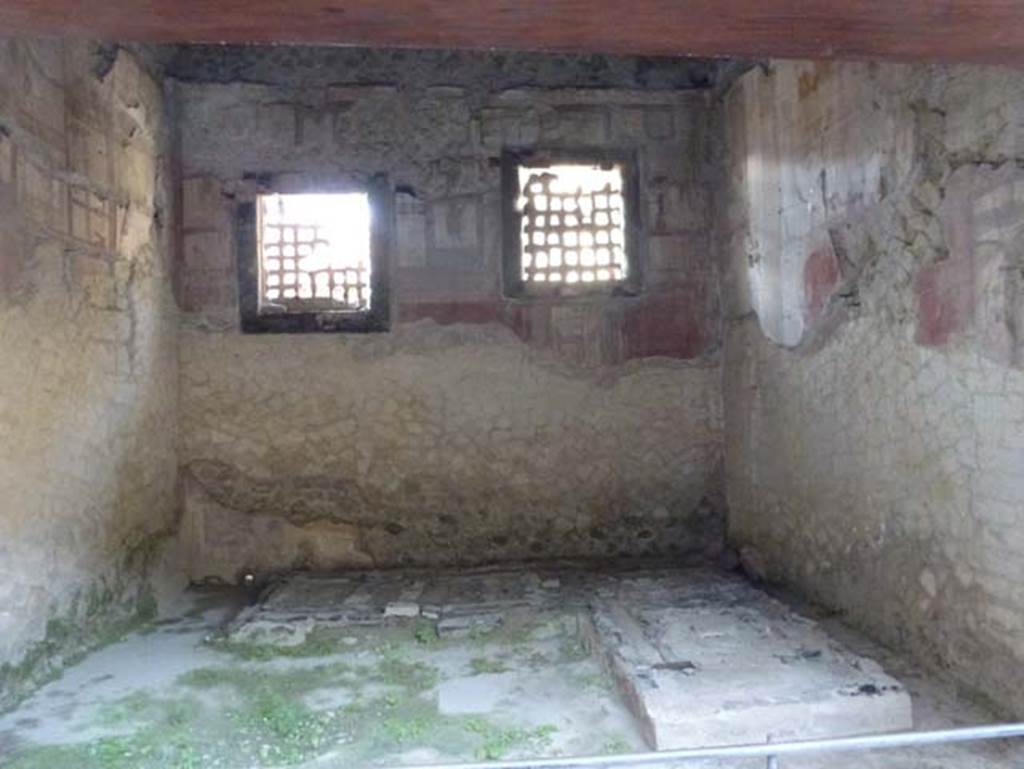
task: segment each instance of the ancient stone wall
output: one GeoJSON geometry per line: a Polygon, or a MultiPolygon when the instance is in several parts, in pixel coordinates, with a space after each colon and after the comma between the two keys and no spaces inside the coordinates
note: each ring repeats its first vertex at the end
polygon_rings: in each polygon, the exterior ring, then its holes
{"type": "Polygon", "coordinates": [[[1020,355],[1021,283],[1024,267],[1024,89],[1019,71],[893,65],[778,63],[744,76],[727,95],[730,194],[723,204],[728,328],[725,358],[726,469],[731,537],[746,550],[748,566],[803,590],[881,638],[955,671],[966,683],[1006,706],[1024,712],[1024,591],[1024,379],[1020,355]]]}
{"type": "Polygon", "coordinates": [[[372,52],[364,58],[327,51],[298,52],[273,66],[285,54],[271,50],[238,58],[240,83],[201,54],[177,63],[183,185],[182,461],[195,575],[235,579],[241,571],[371,564],[465,562],[538,557],[696,554],[719,543],[723,521],[718,498],[721,436],[717,353],[720,337],[716,278],[710,244],[716,117],[708,89],[666,88],[665,69],[654,68],[654,86],[642,84],[644,68],[595,58],[565,66],[586,88],[564,88],[566,73],[539,60],[516,69],[503,56],[372,52]],[[235,204],[268,180],[283,186],[365,180],[385,172],[396,197],[391,332],[366,338],[341,335],[250,336],[239,333],[232,219],[235,204]],[[629,150],[637,157],[644,290],[637,296],[586,296],[567,299],[505,299],[502,290],[501,151],[510,148],[629,150]]]}
{"type": "Polygon", "coordinates": [[[149,604],[143,576],[162,535],[173,527],[176,513],[177,321],[169,276],[167,173],[162,89],[132,55],[86,45],[0,40],[0,448],[0,706],[69,653],[149,604]]]}

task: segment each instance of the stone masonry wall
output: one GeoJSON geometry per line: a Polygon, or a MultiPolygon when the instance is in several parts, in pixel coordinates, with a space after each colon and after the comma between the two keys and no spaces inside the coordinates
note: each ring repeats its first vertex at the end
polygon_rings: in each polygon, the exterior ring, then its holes
{"type": "Polygon", "coordinates": [[[1021,368],[1021,283],[1024,278],[1024,87],[1019,71],[845,64],[777,63],[744,76],[727,95],[730,194],[725,206],[727,337],[725,359],[726,470],[731,538],[746,549],[746,564],[837,609],[884,641],[911,649],[922,659],[951,668],[965,683],[1018,713],[1024,711],[1024,378],[1021,368]]]}
{"type": "Polygon", "coordinates": [[[540,557],[698,554],[720,542],[723,525],[718,501],[721,436],[718,372],[719,320],[714,262],[709,256],[716,122],[708,91],[645,87],[622,65],[571,70],[595,88],[566,88],[545,78],[566,73],[540,66],[506,70],[505,57],[463,53],[452,60],[405,52],[367,54],[372,78],[349,57],[312,49],[282,62],[283,69],[260,65],[258,59],[285,56],[272,50],[241,56],[246,82],[233,81],[204,58],[178,64],[183,198],[182,460],[195,575],[234,580],[241,571],[374,564],[464,562],[540,557]],[[239,333],[231,216],[237,201],[252,196],[254,177],[286,184],[364,179],[381,172],[387,173],[396,198],[396,248],[392,279],[392,332],[367,338],[344,335],[245,336],[239,333]],[[637,297],[506,301],[501,290],[500,152],[508,147],[632,149],[638,157],[645,290],[637,297]]]}
{"type": "Polygon", "coordinates": [[[133,56],[88,46],[0,39],[0,361],[0,629],[0,707],[75,648],[89,643],[110,622],[149,607],[143,577],[162,534],[174,526],[176,510],[177,321],[169,277],[163,91],[133,56]]]}

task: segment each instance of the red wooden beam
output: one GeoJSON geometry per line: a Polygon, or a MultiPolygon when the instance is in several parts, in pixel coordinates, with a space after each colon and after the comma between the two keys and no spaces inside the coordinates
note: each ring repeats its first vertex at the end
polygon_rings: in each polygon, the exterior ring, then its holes
{"type": "Polygon", "coordinates": [[[0,0],[0,34],[86,37],[114,41],[184,42],[275,42],[476,49],[491,48],[550,51],[712,56],[929,60],[1024,64],[1024,0],[0,0]]]}

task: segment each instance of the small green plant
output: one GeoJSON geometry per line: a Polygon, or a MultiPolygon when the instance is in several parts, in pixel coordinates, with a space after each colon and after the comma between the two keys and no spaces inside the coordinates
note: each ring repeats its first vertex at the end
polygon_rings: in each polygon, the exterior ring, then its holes
{"type": "Polygon", "coordinates": [[[627,753],[631,751],[631,746],[626,739],[619,735],[612,735],[605,740],[602,745],[601,753],[605,755],[613,755],[627,753]]]}
{"type": "Polygon", "coordinates": [[[377,664],[375,668],[363,668],[364,674],[372,680],[392,686],[398,687],[410,692],[419,692],[428,690],[436,686],[439,679],[439,672],[435,667],[421,662],[408,662],[398,657],[389,655],[382,658],[377,664]]]}
{"type": "Polygon", "coordinates": [[[413,632],[413,637],[416,643],[422,646],[431,647],[437,645],[440,640],[435,626],[428,622],[420,621],[416,623],[413,632]]]}
{"type": "Polygon", "coordinates": [[[470,718],[465,724],[466,729],[480,738],[480,742],[475,751],[476,758],[480,760],[501,760],[513,749],[529,747],[533,750],[540,750],[550,745],[552,735],[557,731],[557,726],[547,725],[532,729],[516,727],[502,727],[482,718],[470,718]]]}
{"type": "Polygon", "coordinates": [[[401,745],[421,739],[428,731],[431,725],[431,719],[424,717],[391,716],[381,721],[380,732],[387,740],[396,745],[401,745]]]}

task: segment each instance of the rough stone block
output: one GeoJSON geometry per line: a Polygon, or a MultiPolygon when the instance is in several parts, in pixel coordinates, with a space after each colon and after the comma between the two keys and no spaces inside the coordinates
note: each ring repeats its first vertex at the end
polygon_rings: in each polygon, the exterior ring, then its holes
{"type": "Polygon", "coordinates": [[[383,612],[385,617],[413,618],[420,616],[420,604],[410,601],[393,601],[386,605],[383,612]]]}

